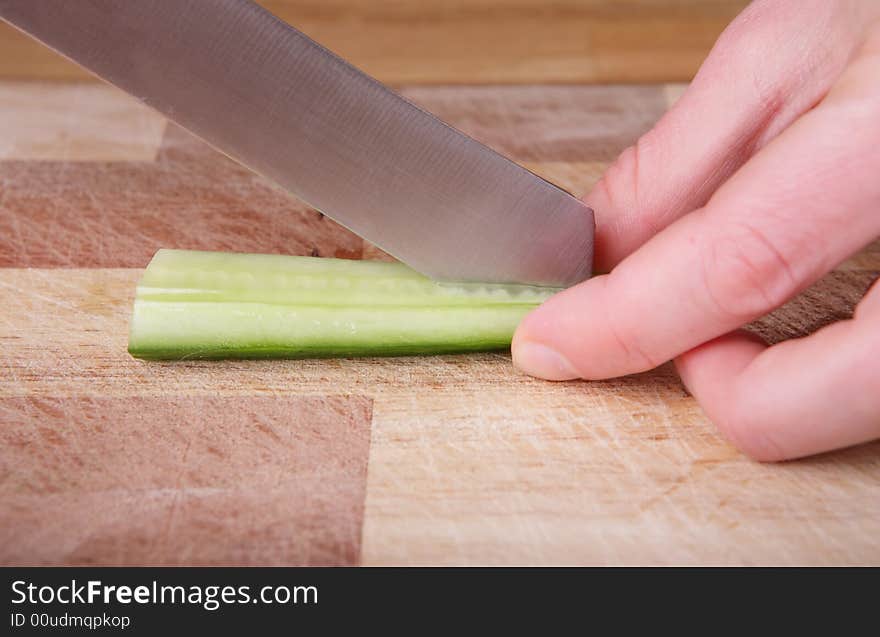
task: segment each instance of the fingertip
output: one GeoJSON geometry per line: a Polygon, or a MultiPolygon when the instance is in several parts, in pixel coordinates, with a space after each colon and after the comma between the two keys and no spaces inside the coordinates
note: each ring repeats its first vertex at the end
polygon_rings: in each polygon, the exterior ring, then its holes
{"type": "Polygon", "coordinates": [[[574,379],[581,377],[568,358],[552,345],[548,335],[558,330],[553,309],[542,305],[531,312],[522,320],[513,337],[511,348],[513,363],[516,368],[528,375],[547,380],[557,381],[574,379]]]}
{"type": "Polygon", "coordinates": [[[565,356],[553,349],[542,344],[528,341],[522,341],[512,348],[512,356],[514,365],[521,371],[531,376],[553,381],[560,381],[576,379],[579,375],[565,356]]]}
{"type": "Polygon", "coordinates": [[[542,377],[575,377],[593,380],[615,377],[647,370],[659,364],[648,359],[638,346],[638,322],[633,318],[637,312],[630,309],[628,299],[637,294],[625,283],[614,286],[608,284],[614,274],[594,277],[553,296],[524,318],[514,336],[512,347],[517,364],[523,369],[542,377]],[[526,356],[523,343],[541,344],[557,355],[558,360],[551,365],[546,351],[541,352],[543,363],[539,364],[538,354],[526,356]],[[618,318],[628,313],[630,318],[618,318]]]}

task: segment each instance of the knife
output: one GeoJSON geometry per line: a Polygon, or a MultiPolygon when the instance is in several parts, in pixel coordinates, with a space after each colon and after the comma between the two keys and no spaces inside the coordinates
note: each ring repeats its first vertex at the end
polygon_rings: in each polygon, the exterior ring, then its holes
{"type": "Polygon", "coordinates": [[[501,282],[567,286],[585,279],[591,272],[594,222],[592,210],[568,193],[432,116],[366,75],[250,0],[0,0],[0,17],[166,116],[245,166],[271,180],[346,227],[422,273],[439,280],[501,282]]]}

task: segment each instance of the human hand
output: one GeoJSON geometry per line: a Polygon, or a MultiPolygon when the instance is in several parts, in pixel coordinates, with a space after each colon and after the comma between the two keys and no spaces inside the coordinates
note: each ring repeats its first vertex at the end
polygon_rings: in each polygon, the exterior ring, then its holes
{"type": "Polygon", "coordinates": [[[759,460],[782,460],[860,443],[880,436],[880,284],[875,284],[857,307],[853,319],[833,324],[807,337],[769,346],[738,328],[778,307],[880,236],[880,0],[765,0],[752,4],[724,32],[683,97],[651,131],[619,157],[586,199],[597,214],[596,267],[611,274],[594,277],[551,298],[523,320],[512,343],[513,363],[529,374],[553,380],[607,378],[648,370],[673,358],[684,383],[724,434],[743,451],[759,460]]]}

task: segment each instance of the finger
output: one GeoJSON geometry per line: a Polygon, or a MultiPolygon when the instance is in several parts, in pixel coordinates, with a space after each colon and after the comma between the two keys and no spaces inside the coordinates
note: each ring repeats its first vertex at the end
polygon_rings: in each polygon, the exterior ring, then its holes
{"type": "MultiPolygon", "coordinates": [[[[682,98],[648,133],[622,154],[585,199],[596,212],[596,269],[605,273],[659,231],[683,215],[705,205],[711,194],[760,148],[823,98],[850,58],[866,19],[844,3],[813,0],[806,2],[756,2],[747,9],[726,29],[682,98]]],[[[861,3],[861,9],[880,14],[880,3],[861,3]]]]}
{"type": "Polygon", "coordinates": [[[675,361],[682,379],[708,416],[736,446],[755,459],[766,461],[789,459],[853,445],[880,437],[880,395],[877,390],[880,373],[880,285],[876,284],[857,309],[854,319],[829,326],[806,338],[788,341],[768,348],[743,332],[726,335],[682,355],[675,361]]]}
{"type": "Polygon", "coordinates": [[[557,295],[526,317],[516,332],[513,344],[514,363],[529,374],[552,379],[579,377],[596,379],[643,371],[736,328],[774,309],[880,234],[880,93],[875,82],[880,73],[880,54],[866,53],[843,74],[840,82],[821,105],[805,115],[759,153],[718,190],[704,209],[685,216],[658,234],[606,276],[596,277],[557,295]]]}

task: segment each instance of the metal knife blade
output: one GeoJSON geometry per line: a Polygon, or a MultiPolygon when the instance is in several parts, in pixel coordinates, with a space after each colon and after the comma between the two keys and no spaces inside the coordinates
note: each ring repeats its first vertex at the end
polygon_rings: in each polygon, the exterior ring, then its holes
{"type": "Polygon", "coordinates": [[[165,115],[244,165],[281,185],[309,204],[421,272],[438,279],[568,286],[589,276],[592,263],[593,213],[581,201],[420,109],[249,0],[0,0],[0,17],[165,115]]]}

